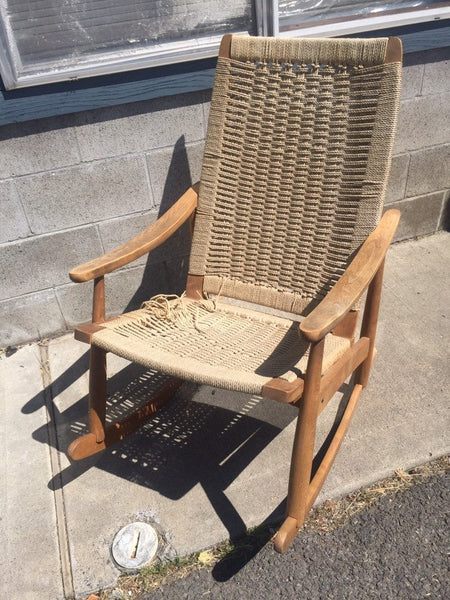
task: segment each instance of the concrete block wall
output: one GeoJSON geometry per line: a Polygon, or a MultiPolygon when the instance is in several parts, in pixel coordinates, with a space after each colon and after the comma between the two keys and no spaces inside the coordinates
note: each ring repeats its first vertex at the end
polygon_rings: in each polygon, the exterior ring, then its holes
{"type": "Polygon", "coordinates": [[[389,184],[385,203],[387,207],[396,207],[402,211],[402,217],[396,236],[397,241],[433,233],[440,229],[449,229],[450,147],[450,47],[434,50],[404,55],[402,98],[399,117],[398,131],[396,140],[389,184]]]}
{"type": "MultiPolygon", "coordinates": [[[[209,98],[209,93],[192,93],[184,95],[1,127],[0,135],[0,347],[20,344],[27,341],[55,335],[91,318],[92,283],[72,284],[67,272],[75,266],[111,250],[134,236],[158,218],[200,175],[209,98]]],[[[106,278],[108,315],[139,307],[142,301],[157,293],[181,292],[187,270],[189,233],[186,225],[161,248],[106,278]]]]}
{"type": "MultiPolygon", "coordinates": [[[[70,268],[116,247],[156,220],[190,184],[199,178],[209,103],[209,94],[201,92],[7,126],[0,129],[0,347],[11,346],[60,333],[91,319],[92,283],[74,284],[67,278],[70,268]]],[[[449,49],[406,55],[400,121],[386,203],[401,208],[403,215],[397,240],[430,234],[445,226],[448,218],[450,123],[448,108],[450,102],[449,49]]],[[[107,277],[107,311],[110,316],[136,307],[145,299],[157,293],[181,292],[185,279],[189,247],[189,233],[186,227],[156,251],[107,277]]]]}

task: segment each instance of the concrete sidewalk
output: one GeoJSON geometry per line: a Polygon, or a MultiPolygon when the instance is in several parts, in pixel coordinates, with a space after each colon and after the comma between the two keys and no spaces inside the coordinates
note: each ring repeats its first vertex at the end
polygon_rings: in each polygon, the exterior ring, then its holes
{"type": "MultiPolygon", "coordinates": [[[[1,515],[5,545],[0,559],[1,597],[9,600],[83,598],[103,587],[113,585],[120,573],[111,560],[110,547],[116,533],[123,525],[140,520],[155,523],[162,537],[161,552],[166,556],[184,555],[215,544],[265,520],[282,515],[287,483],[296,409],[255,397],[185,384],[174,399],[141,430],[118,445],[82,463],[70,464],[64,453],[70,441],[86,429],[87,389],[87,347],[66,336],[46,342],[30,345],[0,356],[1,406],[1,435],[3,447],[1,515]]],[[[393,246],[389,252],[377,346],[379,351],[370,382],[318,501],[342,495],[390,474],[398,468],[409,468],[450,451],[449,429],[450,372],[449,365],[450,315],[450,234],[443,232],[434,236],[393,246]]],[[[124,414],[133,400],[148,392],[153,383],[148,373],[111,356],[111,414],[124,414]]],[[[318,436],[318,448],[334,418],[339,397],[322,414],[318,436]]]]}

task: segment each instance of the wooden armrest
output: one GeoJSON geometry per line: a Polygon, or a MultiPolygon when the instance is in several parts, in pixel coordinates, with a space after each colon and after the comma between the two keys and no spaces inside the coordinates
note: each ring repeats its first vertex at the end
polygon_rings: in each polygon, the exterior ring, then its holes
{"type": "Polygon", "coordinates": [[[344,273],[321,302],[301,323],[300,330],[309,341],[316,342],[320,340],[334,328],[351,309],[367,288],[383,261],[397,227],[400,217],[400,212],[394,208],[385,213],[376,229],[369,235],[344,273]]]}
{"type": "Polygon", "coordinates": [[[198,192],[198,186],[196,185],[187,190],[172,207],[155,222],[142,232],[132,239],[114,250],[100,257],[83,264],[70,271],[69,275],[73,282],[85,282],[102,276],[133,261],[157,247],[172,235],[192,214],[197,206],[198,192]]]}

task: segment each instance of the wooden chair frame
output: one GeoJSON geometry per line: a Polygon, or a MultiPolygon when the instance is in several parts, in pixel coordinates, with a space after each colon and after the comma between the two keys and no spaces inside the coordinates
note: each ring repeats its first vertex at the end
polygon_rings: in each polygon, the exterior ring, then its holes
{"type": "MultiPolygon", "coordinates": [[[[347,430],[362,391],[366,387],[375,353],[374,345],[380,301],[385,256],[394,235],[400,216],[398,210],[390,210],[385,213],[378,226],[362,245],[343,275],[320,303],[300,324],[300,331],[311,344],[306,376],[289,383],[282,379],[272,379],[263,389],[263,395],[280,402],[294,404],[299,410],[292,455],[287,503],[286,517],[274,540],[275,548],[280,552],[285,552],[303,523],[325,480],[347,430]],[[336,392],[353,373],[353,391],[326,453],[312,478],[315,433],[318,416],[336,392]],[[322,369],[325,335],[332,333],[350,339],[350,349],[323,374],[322,369]],[[354,341],[359,312],[352,308],[367,290],[367,294],[359,339],[354,341]]],[[[193,186],[162,217],[140,234],[117,249],[72,270],[69,277],[75,282],[94,280],[93,311],[92,323],[76,328],[75,338],[90,344],[93,335],[105,321],[105,301],[104,276],[146,254],[161,244],[189,219],[193,228],[198,196],[198,186],[193,186]]],[[[174,377],[138,411],[121,422],[105,428],[106,397],[107,391],[106,352],[91,344],[89,387],[89,433],[74,441],[68,451],[70,457],[76,460],[89,456],[110,446],[136,429],[169,399],[182,382],[174,377]]],[[[190,299],[203,299],[201,276],[188,275],[186,293],[190,299]]],[[[385,62],[399,60],[401,46],[397,38],[390,38],[385,62]]],[[[222,56],[229,56],[230,37],[225,35],[220,51],[222,56]]]]}

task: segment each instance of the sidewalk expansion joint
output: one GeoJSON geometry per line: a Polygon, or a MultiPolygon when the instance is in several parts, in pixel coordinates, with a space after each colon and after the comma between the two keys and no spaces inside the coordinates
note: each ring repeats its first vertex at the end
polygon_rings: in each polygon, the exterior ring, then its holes
{"type": "Polygon", "coordinates": [[[51,470],[53,479],[56,483],[53,490],[55,506],[56,519],[56,523],[61,569],[61,573],[64,596],[65,600],[71,600],[75,599],[70,553],[63,488],[61,474],[62,468],[60,460],[57,434],[56,429],[56,416],[55,411],[49,360],[48,347],[47,343],[39,343],[39,347],[41,371],[43,386],[43,391],[47,415],[47,427],[51,470]]]}

